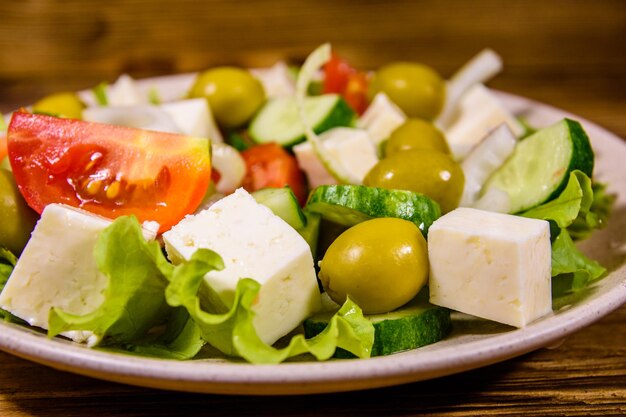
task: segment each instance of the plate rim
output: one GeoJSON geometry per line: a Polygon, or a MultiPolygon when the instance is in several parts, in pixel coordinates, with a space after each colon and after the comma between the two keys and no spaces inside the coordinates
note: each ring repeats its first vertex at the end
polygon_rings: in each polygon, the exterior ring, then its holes
{"type": "MultiPolygon", "coordinates": [[[[201,360],[182,361],[148,358],[101,351],[54,339],[48,339],[43,335],[23,327],[8,323],[0,323],[0,349],[16,356],[53,368],[99,379],[139,386],[189,392],[221,394],[251,394],[264,395],[329,393],[381,387],[419,381],[454,374],[510,359],[552,344],[598,320],[626,303],[626,261],[601,281],[597,288],[606,290],[588,301],[542,319],[524,328],[512,330],[485,338],[464,342],[462,354],[454,355],[460,347],[455,345],[407,351],[393,355],[362,360],[355,359],[320,362],[294,362],[275,365],[256,365],[234,362],[217,362],[201,360]],[[431,360],[427,363],[420,356],[431,360]]],[[[548,112],[577,119],[587,128],[591,128],[601,136],[600,141],[607,141],[626,147],[625,141],[597,124],[558,108],[514,94],[496,91],[499,97],[508,105],[540,112],[548,112]]],[[[177,78],[188,81],[189,73],[140,80],[143,86],[177,78]]]]}

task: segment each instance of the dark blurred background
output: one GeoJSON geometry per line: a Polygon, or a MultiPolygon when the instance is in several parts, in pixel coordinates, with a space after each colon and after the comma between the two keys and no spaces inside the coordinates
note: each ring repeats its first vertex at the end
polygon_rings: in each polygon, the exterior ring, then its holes
{"type": "Polygon", "coordinates": [[[298,63],[319,44],[329,40],[338,52],[358,67],[372,69],[392,60],[412,60],[429,64],[446,76],[484,47],[491,47],[502,55],[506,69],[490,86],[553,104],[599,123],[626,137],[626,91],[626,0],[583,1],[577,0],[378,1],[314,0],[301,1],[267,0],[212,1],[116,0],[94,2],[82,0],[34,0],[18,1],[0,0],[0,110],[7,111],[54,91],[83,89],[104,81],[112,81],[123,71],[138,78],[156,75],[200,70],[219,64],[234,64],[250,66],[270,65],[280,58],[298,63]]]}

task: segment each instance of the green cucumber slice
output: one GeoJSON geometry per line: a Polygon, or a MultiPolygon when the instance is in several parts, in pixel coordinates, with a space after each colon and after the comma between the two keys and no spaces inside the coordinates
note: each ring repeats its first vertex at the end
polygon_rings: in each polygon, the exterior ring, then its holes
{"type": "Polygon", "coordinates": [[[276,215],[281,218],[296,230],[304,228],[307,224],[307,220],[303,212],[293,191],[287,186],[282,188],[265,188],[251,193],[257,202],[266,206],[276,215]]]}
{"type": "MultiPolygon", "coordinates": [[[[424,346],[441,340],[449,334],[451,326],[450,310],[428,303],[428,290],[422,290],[418,296],[406,305],[392,312],[366,316],[373,324],[375,331],[375,337],[372,349],[372,356],[380,356],[387,355],[424,346]]],[[[304,331],[307,338],[312,337],[321,332],[327,325],[334,312],[325,312],[314,316],[304,321],[304,331]]],[[[339,350],[335,353],[335,357],[345,358],[354,356],[347,351],[339,350]]]]}
{"type": "MultiPolygon", "coordinates": [[[[290,147],[305,140],[305,128],[302,124],[298,112],[296,97],[281,97],[270,100],[266,103],[252,121],[249,130],[250,137],[257,143],[277,142],[283,146],[290,147]]],[[[304,102],[304,109],[307,120],[312,127],[314,132],[320,133],[337,126],[350,126],[355,117],[355,113],[340,95],[332,94],[318,96],[307,97],[304,102]]]]}
{"type": "Polygon", "coordinates": [[[516,213],[529,209],[552,199],[559,195],[566,185],[572,171],[579,170],[591,177],[594,164],[594,154],[588,137],[579,122],[568,119],[564,119],[558,123],[538,131],[519,142],[512,155],[486,182],[481,193],[504,191],[510,198],[509,213],[516,213]]]}
{"type": "Polygon", "coordinates": [[[306,206],[307,210],[318,213],[326,220],[346,226],[352,226],[368,219],[383,217],[391,217],[409,220],[417,225],[426,238],[429,226],[442,214],[438,204],[425,195],[405,190],[397,190],[357,185],[324,185],[316,188],[312,191],[306,206]]]}
{"type": "Polygon", "coordinates": [[[321,220],[321,216],[319,214],[311,212],[304,210],[304,214],[306,218],[306,225],[302,228],[297,230],[300,234],[310,246],[313,259],[316,259],[317,254],[317,250],[321,220]]]}

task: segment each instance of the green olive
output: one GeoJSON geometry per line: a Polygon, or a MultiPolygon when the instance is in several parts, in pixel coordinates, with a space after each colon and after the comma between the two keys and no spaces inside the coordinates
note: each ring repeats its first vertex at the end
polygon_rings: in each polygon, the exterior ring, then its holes
{"type": "Polygon", "coordinates": [[[391,311],[403,305],[412,299],[426,283],[429,269],[426,242],[417,226],[410,221],[393,218],[377,218],[360,223],[346,230],[328,248],[321,263],[319,276],[325,290],[334,301],[342,305],[348,296],[359,305],[365,314],[381,313],[391,311]]]}
{"type": "Polygon", "coordinates": [[[387,158],[381,160],[369,171],[364,180],[364,185],[393,189],[403,189],[421,193],[426,195],[438,203],[443,213],[446,213],[457,207],[464,188],[464,174],[459,164],[454,161],[450,155],[432,150],[408,150],[403,152],[399,152],[387,158]]]}
{"type": "Polygon", "coordinates": [[[428,149],[450,154],[450,151],[444,135],[433,123],[422,119],[409,119],[403,124],[395,129],[385,143],[385,155],[390,156],[398,152],[414,149],[428,149]]]}
{"type": "Polygon", "coordinates": [[[33,106],[33,111],[41,113],[56,115],[63,117],[78,119],[82,119],[82,111],[85,106],[77,95],[71,92],[62,92],[47,96],[36,102],[33,106]]]}
{"type": "Polygon", "coordinates": [[[12,173],[4,169],[0,169],[0,220],[0,247],[5,247],[15,254],[20,254],[27,242],[38,218],[38,214],[26,204],[15,183],[12,173]]]}
{"type": "Polygon", "coordinates": [[[439,114],[443,106],[445,97],[445,83],[438,73],[431,68],[422,64],[407,62],[396,62],[381,67],[375,74],[370,84],[370,97],[382,91],[410,117],[414,117],[432,120],[439,114]]]}
{"type": "Polygon", "coordinates": [[[217,123],[223,128],[233,128],[241,126],[251,119],[264,102],[266,97],[262,84],[247,71],[243,69],[234,67],[218,67],[199,74],[189,93],[191,98],[206,97],[217,123]]]}

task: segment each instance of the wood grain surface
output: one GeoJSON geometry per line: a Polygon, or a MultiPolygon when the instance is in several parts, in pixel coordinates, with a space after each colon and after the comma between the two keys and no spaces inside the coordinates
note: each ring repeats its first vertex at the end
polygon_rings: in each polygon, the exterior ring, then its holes
{"type": "MultiPolygon", "coordinates": [[[[269,65],[279,58],[299,62],[318,44],[330,40],[336,50],[359,67],[373,69],[394,59],[426,62],[446,76],[480,49],[490,46],[502,55],[506,69],[490,86],[558,106],[597,123],[626,138],[626,2],[622,0],[586,1],[579,0],[379,1],[312,0],[302,1],[214,1],[112,0],[104,2],[35,0],[21,1],[0,0],[0,111],[8,111],[51,92],[91,87],[103,80],[112,81],[123,71],[137,77],[201,70],[218,64],[269,65]]],[[[445,378],[389,388],[350,393],[294,397],[236,397],[165,392],[105,382],[60,372],[0,352],[0,416],[250,416],[483,416],[626,416],[626,305],[615,312],[575,334],[553,349],[544,349],[499,364],[445,378]]]]}

